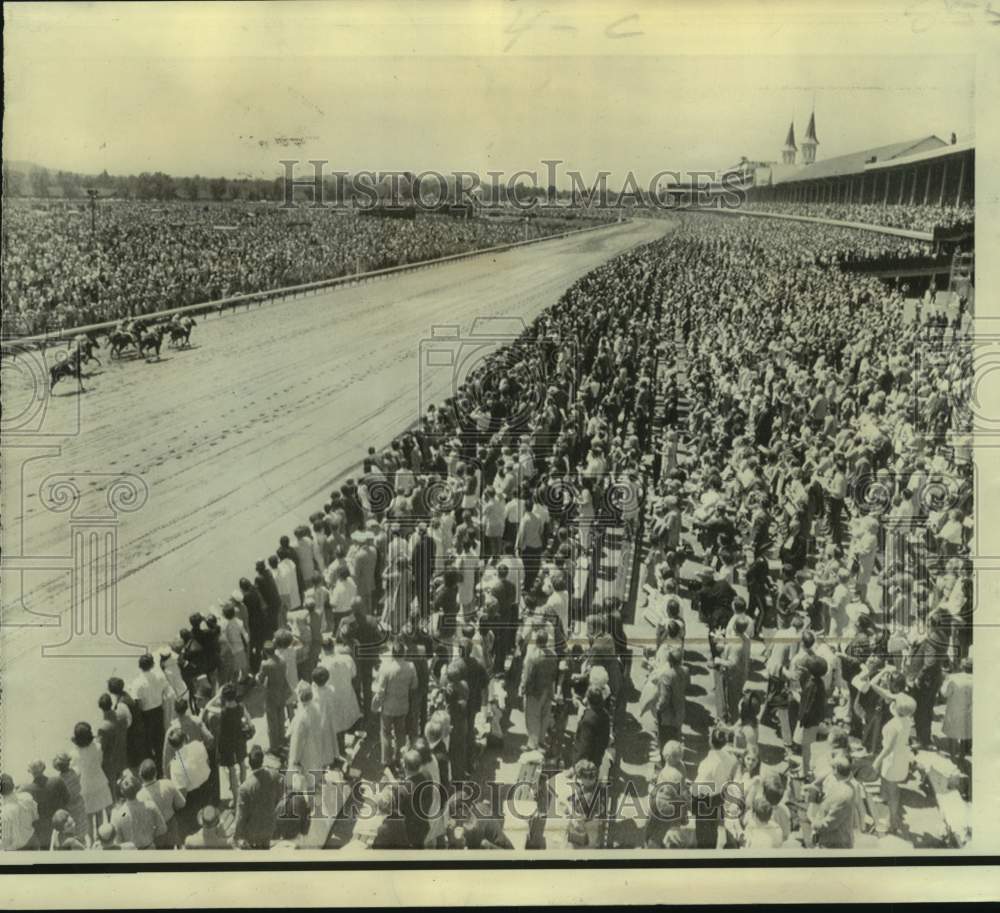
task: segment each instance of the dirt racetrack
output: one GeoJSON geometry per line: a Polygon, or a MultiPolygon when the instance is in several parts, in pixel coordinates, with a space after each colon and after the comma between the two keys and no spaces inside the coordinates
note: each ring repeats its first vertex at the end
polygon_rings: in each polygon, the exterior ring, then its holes
{"type": "Polygon", "coordinates": [[[80,580],[101,587],[85,548],[116,542],[115,569],[119,640],[150,648],[173,638],[191,611],[203,611],[233,590],[240,576],[253,577],[253,561],[273,552],[278,540],[321,504],[335,481],[352,471],[369,445],[381,445],[416,418],[422,406],[448,395],[451,374],[438,370],[420,382],[420,343],[436,324],[458,324],[466,334],[476,317],[532,318],[584,273],[624,250],[663,235],[667,221],[642,221],[432,268],[199,322],[188,350],[164,349],[160,361],[148,364],[136,359],[109,362],[106,348],[80,396],[73,382],[62,381],[45,404],[41,435],[31,423],[36,412],[30,374],[44,367],[33,352],[3,361],[3,522],[2,751],[0,766],[21,782],[28,762],[67,749],[74,722],[100,719],[96,701],[110,674],[132,679],[141,650],[71,635],[72,600],[86,594],[71,592],[71,523],[82,521],[80,580]],[[114,473],[136,475],[149,496],[136,511],[120,512],[115,526],[80,520],[103,512],[114,473]],[[76,487],[82,497],[73,511],[53,512],[41,500],[69,509],[65,485],[52,485],[54,475],[76,487]],[[43,647],[66,642],[63,650],[43,655],[43,647]]]}

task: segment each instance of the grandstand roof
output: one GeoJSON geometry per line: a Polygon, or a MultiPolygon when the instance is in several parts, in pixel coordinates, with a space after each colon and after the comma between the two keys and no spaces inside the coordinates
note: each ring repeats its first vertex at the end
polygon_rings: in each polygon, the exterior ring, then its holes
{"type": "Polygon", "coordinates": [[[891,160],[871,162],[865,165],[865,171],[896,167],[939,159],[951,155],[955,155],[975,150],[975,141],[967,141],[967,142],[948,144],[942,147],[936,147],[897,157],[891,160]]]}
{"type": "Polygon", "coordinates": [[[866,164],[874,161],[880,163],[948,146],[945,142],[935,135],[929,135],[915,139],[862,150],[844,155],[818,161],[809,165],[774,165],[771,169],[771,184],[778,184],[860,174],[864,172],[866,164]]]}

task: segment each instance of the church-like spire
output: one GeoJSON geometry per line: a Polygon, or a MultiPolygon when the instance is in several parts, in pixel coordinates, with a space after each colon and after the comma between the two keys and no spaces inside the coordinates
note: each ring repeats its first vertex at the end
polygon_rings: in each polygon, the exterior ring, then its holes
{"type": "Polygon", "coordinates": [[[805,164],[810,164],[815,161],[816,153],[816,149],[818,145],[818,140],[816,136],[815,119],[814,110],[810,115],[805,138],[802,144],[803,159],[805,164]]]}
{"type": "Polygon", "coordinates": [[[794,164],[797,151],[797,147],[795,142],[794,127],[794,122],[790,122],[785,144],[782,151],[782,159],[784,164],[794,164]]]}
{"type": "Polygon", "coordinates": [[[818,145],[818,140],[816,136],[815,121],[815,113],[811,112],[806,132],[806,140],[818,145]]]}
{"type": "Polygon", "coordinates": [[[802,142],[802,160],[806,165],[810,165],[816,161],[816,148],[819,144],[819,140],[816,137],[816,112],[814,111],[809,116],[809,126],[806,127],[806,137],[802,142]]]}

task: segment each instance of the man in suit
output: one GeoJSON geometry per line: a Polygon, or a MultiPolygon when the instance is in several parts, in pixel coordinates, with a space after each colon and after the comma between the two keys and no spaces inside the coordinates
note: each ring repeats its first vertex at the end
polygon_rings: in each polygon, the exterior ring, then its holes
{"type": "Polygon", "coordinates": [[[823,848],[840,849],[852,849],[854,844],[854,830],[855,792],[850,782],[851,772],[850,760],[843,755],[835,754],[831,761],[832,777],[828,777],[824,782],[824,792],[820,802],[809,806],[809,816],[816,845],[823,848]]]}
{"type": "Polygon", "coordinates": [[[533,645],[528,648],[525,655],[520,689],[520,693],[524,700],[524,708],[528,750],[538,750],[543,744],[548,730],[552,707],[558,664],[555,654],[548,646],[548,633],[543,628],[535,632],[533,645]]]}
{"type": "Polygon", "coordinates": [[[265,706],[270,750],[274,753],[280,752],[286,744],[286,736],[287,708],[291,695],[284,663],[277,658],[273,641],[268,641],[263,644],[262,651],[263,660],[257,678],[265,687],[265,706]]]}
{"type": "Polygon", "coordinates": [[[606,751],[610,743],[611,723],[610,717],[605,707],[603,691],[591,687],[586,694],[586,708],[579,719],[576,731],[573,758],[574,765],[581,760],[590,760],[599,770],[606,751]]]}
{"type": "MultiPolygon", "coordinates": [[[[733,613],[732,606],[737,594],[725,576],[719,572],[712,582],[707,584],[698,594],[698,611],[702,621],[708,626],[710,631],[725,629],[733,613]]],[[[711,639],[709,644],[714,656],[717,654],[717,649],[711,639]]]]}
{"type": "Polygon", "coordinates": [[[278,773],[265,767],[263,749],[255,744],[248,755],[249,773],[243,784],[239,787],[234,838],[239,845],[249,849],[268,849],[277,824],[278,807],[285,789],[278,773]]]}
{"type": "Polygon", "coordinates": [[[260,593],[247,578],[240,578],[239,585],[242,596],[242,602],[246,610],[250,650],[249,661],[251,674],[257,674],[262,658],[262,649],[264,642],[273,636],[275,628],[271,625],[271,616],[260,593]]]}
{"type": "Polygon", "coordinates": [[[428,811],[434,790],[430,777],[421,771],[422,763],[420,753],[413,749],[408,749],[402,753],[402,764],[405,777],[400,786],[399,793],[399,810],[403,819],[407,847],[411,849],[423,849],[429,828],[429,818],[428,811]]]}
{"type": "Polygon", "coordinates": [[[411,564],[413,575],[413,584],[418,600],[422,617],[426,618],[430,615],[431,597],[431,583],[434,573],[437,545],[434,539],[428,535],[427,524],[421,523],[411,541],[411,564]]]}
{"type": "Polygon", "coordinates": [[[374,695],[379,706],[381,741],[381,762],[384,767],[398,760],[408,739],[408,723],[418,684],[417,674],[414,665],[405,658],[406,650],[403,640],[398,638],[392,643],[390,656],[383,659],[374,688],[374,695]]]}
{"type": "Polygon", "coordinates": [[[495,656],[505,658],[513,649],[519,621],[518,616],[518,606],[517,589],[513,581],[509,580],[509,569],[506,563],[502,562],[497,565],[496,572],[497,579],[493,586],[493,595],[497,601],[500,626],[494,649],[495,656]]]}

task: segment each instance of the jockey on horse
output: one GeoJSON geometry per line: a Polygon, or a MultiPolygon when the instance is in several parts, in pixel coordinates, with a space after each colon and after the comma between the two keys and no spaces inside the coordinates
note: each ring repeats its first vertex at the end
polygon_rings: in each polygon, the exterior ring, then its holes
{"type": "Polygon", "coordinates": [[[65,360],[60,360],[50,367],[50,392],[62,377],[71,377],[75,376],[78,382],[78,392],[85,392],[82,382],[82,367],[85,360],[84,350],[75,339],[74,344],[67,350],[65,360]]]}

